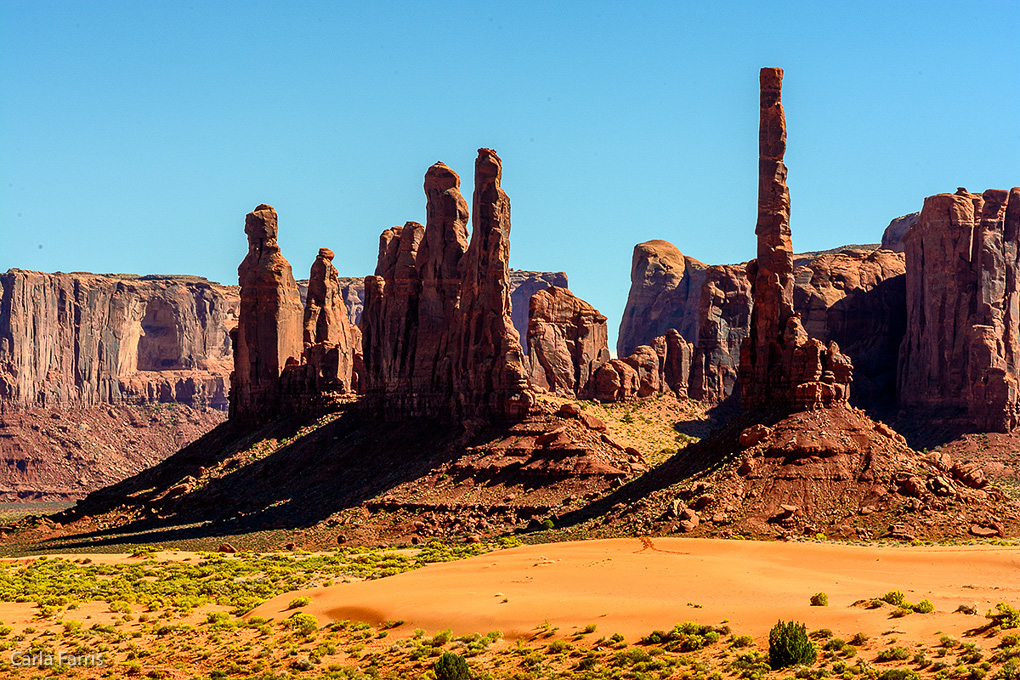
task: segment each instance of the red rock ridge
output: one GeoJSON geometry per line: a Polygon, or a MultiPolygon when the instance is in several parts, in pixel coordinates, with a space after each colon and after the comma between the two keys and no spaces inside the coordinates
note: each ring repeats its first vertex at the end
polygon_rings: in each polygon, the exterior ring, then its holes
{"type": "Polygon", "coordinates": [[[200,408],[226,409],[231,362],[228,329],[233,322],[236,290],[192,276],[152,276],[46,273],[13,269],[0,275],[0,409],[48,408],[71,409],[104,404],[138,404],[154,402],[177,402],[200,408]]]}

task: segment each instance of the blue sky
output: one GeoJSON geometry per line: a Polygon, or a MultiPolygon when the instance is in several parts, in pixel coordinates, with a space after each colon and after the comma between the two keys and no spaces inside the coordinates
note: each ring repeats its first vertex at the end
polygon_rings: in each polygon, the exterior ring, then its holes
{"type": "Polygon", "coordinates": [[[476,148],[492,147],[501,155],[513,217],[511,266],[568,273],[573,291],[606,313],[614,337],[628,292],[632,247],[657,237],[708,263],[745,261],[754,254],[759,67],[784,67],[794,248],[803,251],[878,240],[890,218],[920,209],[924,196],[963,187],[976,191],[1020,185],[1020,0],[961,2],[439,2],[140,2],[0,0],[0,272],[12,267],[42,270],[196,274],[230,284],[246,251],[243,216],[261,202],[273,204],[280,214],[281,245],[298,278],[305,278],[319,246],[331,247],[342,276],[372,273],[382,229],[426,217],[422,178],[429,165],[441,159],[461,174],[468,202],[476,148]]]}

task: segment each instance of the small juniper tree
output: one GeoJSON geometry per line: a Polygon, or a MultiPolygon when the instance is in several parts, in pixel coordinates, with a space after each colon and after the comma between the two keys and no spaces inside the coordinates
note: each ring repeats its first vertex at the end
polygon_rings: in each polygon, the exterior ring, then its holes
{"type": "Polygon", "coordinates": [[[470,673],[469,668],[464,658],[457,654],[449,652],[445,652],[435,663],[434,670],[437,680],[470,680],[470,673]]]}
{"type": "Polygon", "coordinates": [[[796,665],[810,665],[816,660],[816,651],[807,634],[805,623],[798,624],[792,621],[786,623],[780,620],[771,630],[769,636],[769,666],[774,670],[780,669],[796,665]]]}

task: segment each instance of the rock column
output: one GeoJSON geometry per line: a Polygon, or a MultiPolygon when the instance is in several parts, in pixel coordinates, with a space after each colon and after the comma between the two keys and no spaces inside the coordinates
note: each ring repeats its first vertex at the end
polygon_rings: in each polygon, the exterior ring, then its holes
{"type": "Polygon", "coordinates": [[[280,376],[288,362],[297,364],[303,352],[302,333],[303,311],[297,286],[289,263],[282,255],[277,242],[277,213],[272,207],[262,204],[246,216],[245,229],[249,244],[248,253],[238,269],[240,296],[238,326],[232,334],[234,342],[234,364],[230,400],[230,418],[250,419],[274,415],[279,405],[280,376]]]}

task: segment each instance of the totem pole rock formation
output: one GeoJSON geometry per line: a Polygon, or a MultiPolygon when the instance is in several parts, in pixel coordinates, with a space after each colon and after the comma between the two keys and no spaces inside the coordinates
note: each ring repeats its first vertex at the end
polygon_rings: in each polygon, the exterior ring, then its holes
{"type": "Polygon", "coordinates": [[[303,311],[296,283],[289,263],[282,255],[277,242],[277,213],[272,207],[262,204],[246,216],[245,229],[249,245],[248,253],[238,269],[240,287],[239,324],[232,334],[234,349],[234,370],[231,381],[230,418],[251,419],[275,414],[279,401],[280,377],[287,363],[298,363],[303,351],[302,332],[303,311]]]}
{"type": "Polygon", "coordinates": [[[961,189],[955,194],[940,194],[926,198],[917,223],[905,237],[906,266],[907,330],[900,349],[898,395],[901,407],[922,409],[981,430],[1009,431],[1018,425],[1018,378],[1020,355],[1020,296],[1018,246],[1020,239],[1020,186],[1009,190],[989,190],[979,195],[961,189]]]}
{"type": "Polygon", "coordinates": [[[782,68],[763,68],[761,72],[758,213],[756,232],[758,240],[757,259],[748,264],[747,271],[752,288],[753,305],[749,338],[742,343],[739,373],[742,406],[746,409],[769,406],[785,409],[801,410],[844,403],[848,400],[852,366],[833,341],[826,347],[820,340],[809,338],[793,308],[793,254],[790,227],[790,199],[786,181],[787,170],[783,161],[786,145],[785,118],[781,102],[782,68]]]}
{"type": "Polygon", "coordinates": [[[706,265],[698,260],[683,255],[673,244],[663,240],[652,240],[635,246],[632,260],[631,285],[619,332],[617,354],[622,357],[631,354],[637,346],[650,343],[653,338],[664,335],[669,328],[676,328],[686,340],[695,341],[698,336],[698,302],[706,265]]]}
{"type": "Polygon", "coordinates": [[[530,317],[528,334],[530,374],[532,386],[546,391],[585,398],[591,393],[590,382],[595,370],[610,359],[606,318],[591,305],[564,288],[553,286],[535,293],[530,300],[530,317]]]}
{"type": "Polygon", "coordinates": [[[428,226],[412,223],[386,230],[381,237],[377,274],[366,278],[363,318],[366,407],[374,413],[393,418],[432,416],[445,419],[473,417],[519,419],[527,414],[533,400],[523,351],[510,317],[509,251],[510,201],[500,187],[501,163],[495,152],[481,148],[475,165],[474,228],[467,243],[467,206],[459,190],[459,176],[440,162],[426,173],[425,191],[428,202],[428,226]]]}

